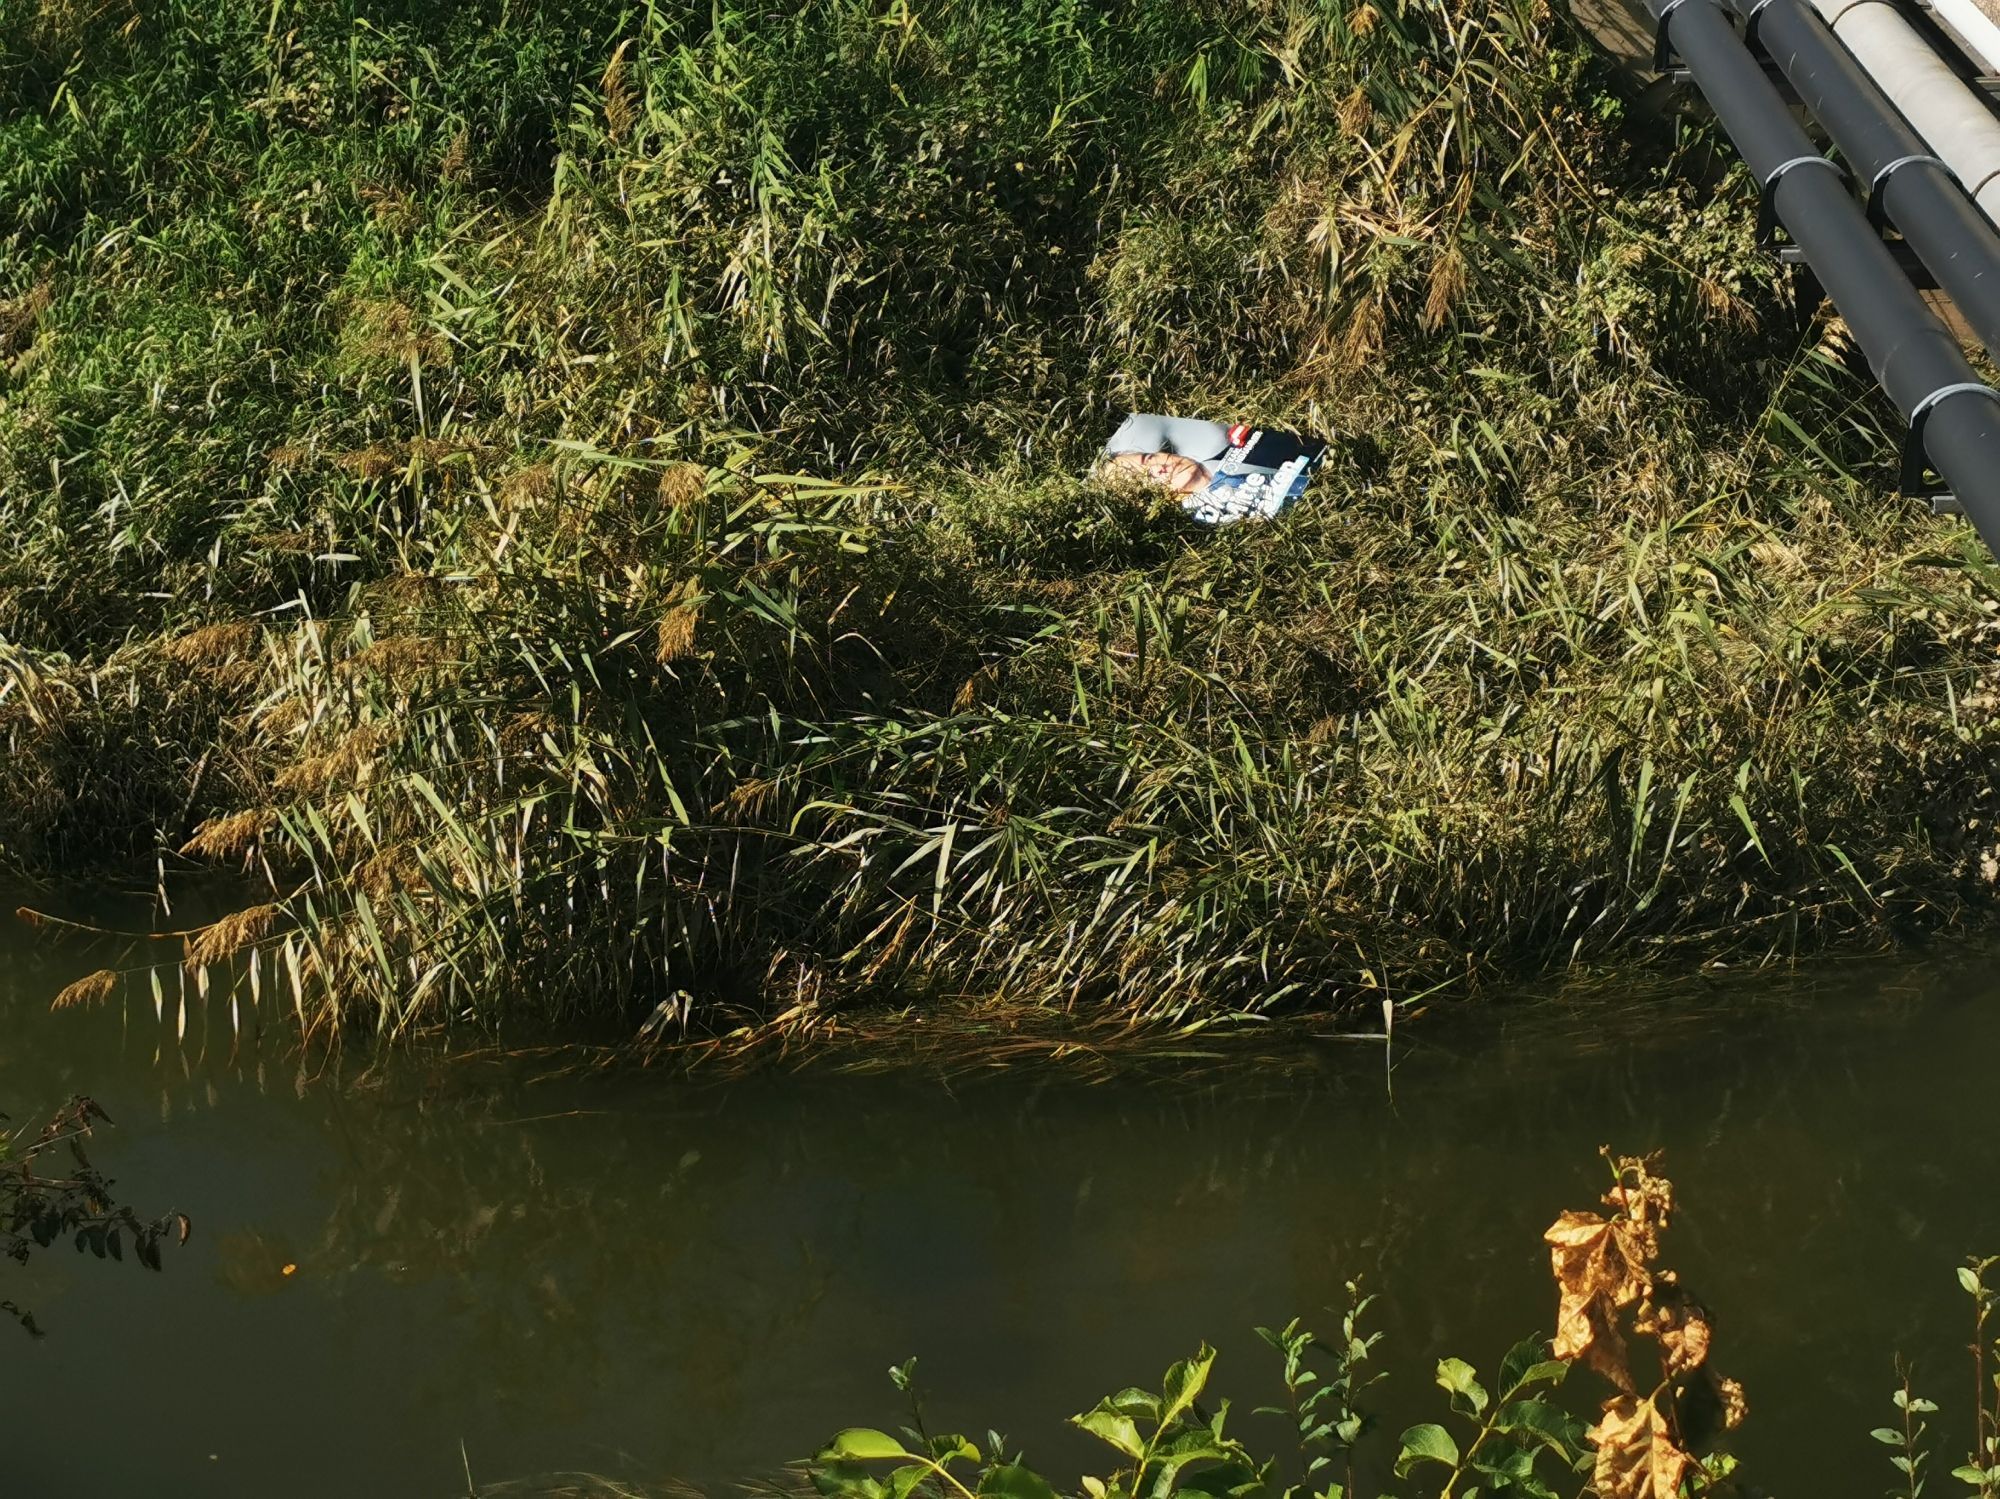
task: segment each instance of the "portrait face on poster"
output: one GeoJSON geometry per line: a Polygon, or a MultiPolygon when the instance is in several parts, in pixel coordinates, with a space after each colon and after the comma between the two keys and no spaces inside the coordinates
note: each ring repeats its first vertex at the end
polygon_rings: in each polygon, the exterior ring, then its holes
{"type": "Polygon", "coordinates": [[[1135,413],[1124,420],[1101,452],[1097,470],[1107,478],[1154,486],[1179,497],[1183,510],[1200,523],[1219,525],[1246,519],[1273,517],[1304,493],[1312,474],[1328,448],[1326,440],[1237,423],[1232,426],[1205,420],[1135,413]]]}

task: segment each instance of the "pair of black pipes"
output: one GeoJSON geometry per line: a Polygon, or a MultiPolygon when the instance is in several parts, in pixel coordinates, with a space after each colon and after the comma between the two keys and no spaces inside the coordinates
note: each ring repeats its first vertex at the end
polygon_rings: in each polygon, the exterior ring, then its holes
{"type": "Polygon", "coordinates": [[[1996,357],[2000,357],[2000,236],[1805,0],[1736,0],[1747,29],[1773,60],[1869,191],[1869,208],[1857,204],[1840,169],[1819,154],[1715,0],[1649,0],[1656,8],[1662,55],[1678,56],[1762,188],[1764,215],[1784,226],[1909,426],[1912,451],[1927,455],[1991,550],[2000,555],[2000,396],[1978,379],[1952,335],[1920,297],[1869,218],[1875,213],[1893,226],[1996,357]]]}

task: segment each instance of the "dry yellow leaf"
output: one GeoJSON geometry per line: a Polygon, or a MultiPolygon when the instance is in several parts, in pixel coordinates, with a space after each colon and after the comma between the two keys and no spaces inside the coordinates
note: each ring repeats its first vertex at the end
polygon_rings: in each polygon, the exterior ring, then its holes
{"type": "Polygon", "coordinates": [[[1746,1394],[1740,1382],[1734,1379],[1720,1379],[1716,1386],[1723,1406],[1725,1430],[1733,1430],[1739,1427],[1747,1416],[1748,1411],[1746,1394]]]}
{"type": "Polygon", "coordinates": [[[1653,1174],[1650,1167],[1655,1164],[1655,1158],[1622,1157],[1618,1160],[1619,1183],[1604,1195],[1606,1204],[1615,1210],[1626,1227],[1628,1244],[1649,1264],[1659,1254],[1659,1233],[1670,1224],[1673,1206],[1673,1190],[1670,1180],[1653,1174]]]}
{"type": "Polygon", "coordinates": [[[1653,1268],[1674,1207],[1672,1182],[1657,1174],[1658,1156],[1613,1159],[1617,1181],[1603,1199],[1610,1214],[1565,1211],[1545,1233],[1560,1297],[1554,1356],[1591,1366],[1619,1389],[1588,1436],[1597,1448],[1592,1491],[1602,1499],[1675,1499],[1694,1456],[1718,1430],[1738,1427],[1748,1410],[1741,1385],[1718,1377],[1708,1364],[1714,1335],[1711,1315],[1670,1270],[1653,1268]],[[1641,1400],[1628,1360],[1623,1313],[1633,1307],[1630,1331],[1658,1346],[1662,1379],[1653,1394],[1641,1400]]]}
{"type": "Polygon", "coordinates": [[[1652,1283],[1643,1258],[1633,1252],[1629,1225],[1623,1220],[1608,1220],[1594,1213],[1567,1211],[1545,1232],[1559,1293],[1556,1335],[1551,1348],[1556,1359],[1579,1360],[1628,1393],[1634,1387],[1616,1314],[1646,1296],[1652,1283]]]}
{"type": "Polygon", "coordinates": [[[1606,1402],[1600,1422],[1587,1433],[1597,1449],[1592,1487],[1600,1499],[1676,1499],[1682,1479],[1694,1460],[1676,1444],[1671,1428],[1651,1399],[1643,1401],[1625,1393],[1606,1402]]]}
{"type": "Polygon", "coordinates": [[[1656,1277],[1651,1297],[1641,1309],[1634,1325],[1637,1332],[1656,1338],[1662,1351],[1665,1374],[1675,1379],[1705,1365],[1714,1333],[1706,1311],[1679,1284],[1672,1272],[1662,1272],[1656,1277]]]}

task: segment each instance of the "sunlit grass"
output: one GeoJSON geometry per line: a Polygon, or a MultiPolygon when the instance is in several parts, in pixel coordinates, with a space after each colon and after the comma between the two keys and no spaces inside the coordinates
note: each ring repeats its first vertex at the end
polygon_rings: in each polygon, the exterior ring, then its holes
{"type": "Polygon", "coordinates": [[[317,1027],[652,1014],[659,1035],[754,1024],[806,1035],[857,993],[920,1003],[974,996],[1166,1023],[1449,993],[1578,962],[1751,958],[1964,918],[1994,879],[1995,577],[1976,539],[1897,504],[1873,393],[1796,325],[1736,183],[1712,199],[1675,171],[1706,139],[1627,125],[1608,82],[1533,0],[1140,4],[1115,22],[1075,4],[811,0],[778,16],[686,7],[330,12],[161,4],[125,21],[0,0],[0,857],[37,871],[153,856],[243,869],[269,888],[193,952],[203,971],[317,1027]],[[1213,534],[1079,476],[1125,407],[1287,420],[1339,439],[1308,503],[1274,526],[1213,534]]]}

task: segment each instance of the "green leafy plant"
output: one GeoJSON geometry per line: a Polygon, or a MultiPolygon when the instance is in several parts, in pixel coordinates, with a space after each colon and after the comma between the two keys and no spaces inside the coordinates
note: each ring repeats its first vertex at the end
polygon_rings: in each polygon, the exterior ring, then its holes
{"type": "MultiPolygon", "coordinates": [[[[1603,1201],[1610,1214],[1565,1211],[1545,1234],[1559,1300],[1557,1337],[1522,1339],[1501,1358],[1490,1388],[1473,1365],[1455,1356],[1437,1361],[1434,1381],[1448,1401],[1444,1420],[1414,1424],[1401,1432],[1392,1464],[1393,1480],[1434,1499],[1556,1499],[1558,1484],[1577,1483],[1600,1499],[1683,1499],[1728,1491],[1736,1468],[1732,1456],[1710,1449],[1714,1435],[1739,1423],[1747,1409],[1740,1386],[1715,1375],[1707,1360],[1712,1334],[1709,1318],[1671,1272],[1654,1266],[1674,1208],[1672,1183],[1659,1173],[1657,1157],[1610,1157],[1614,1180],[1603,1201]],[[1556,1394],[1576,1362],[1606,1377],[1617,1389],[1589,1428],[1558,1401],[1556,1394]],[[1661,1366],[1657,1385],[1641,1398],[1626,1333],[1657,1345],[1661,1366]]],[[[1086,1499],[1167,1499],[1175,1493],[1267,1499],[1361,1499],[1364,1490],[1355,1453],[1374,1426],[1359,1398],[1380,1376],[1367,1370],[1380,1335],[1359,1330],[1371,1300],[1350,1283],[1339,1343],[1324,1344],[1294,1319],[1281,1330],[1257,1329],[1279,1356],[1287,1403],[1255,1412],[1288,1420],[1298,1445],[1303,1482],[1285,1482],[1274,1459],[1262,1458],[1227,1424],[1230,1403],[1202,1406],[1216,1356],[1207,1346],[1166,1372],[1158,1392],[1128,1387],[1071,1420],[1117,1452],[1120,1466],[1079,1482],[1086,1499]],[[1311,1354],[1331,1355],[1331,1373],[1323,1378],[1309,1361],[1311,1354]]],[[[912,1396],[916,1424],[899,1438],[861,1427],[838,1434],[809,1468],[815,1485],[831,1499],[901,1499],[994,1493],[1052,1499],[1053,1489],[995,1434],[983,1450],[962,1436],[929,1436],[912,1396]],[[868,1465],[899,1462],[884,1480],[868,1465]]],[[[913,1363],[891,1372],[899,1388],[910,1389],[913,1363]]]]}
{"type": "Polygon", "coordinates": [[[1898,1361],[1900,1384],[1890,1397],[1900,1417],[1899,1426],[1875,1428],[1870,1434],[1874,1439],[1894,1449],[1889,1461],[1904,1477],[1903,1488],[1890,1492],[1904,1499],[1919,1499],[1926,1481],[1923,1469],[1929,1455],[1922,1442],[1928,1429],[1922,1417],[1937,1412],[1937,1404],[1913,1393],[1909,1371],[1898,1361]]]}
{"type": "Polygon", "coordinates": [[[1350,1493],[1354,1487],[1354,1455],[1357,1446],[1373,1425],[1373,1418],[1360,1404],[1362,1393],[1386,1376],[1367,1367],[1381,1332],[1360,1333],[1361,1321],[1375,1297],[1362,1294],[1357,1282],[1347,1284],[1348,1306],[1342,1318],[1338,1342],[1323,1342],[1294,1319],[1279,1331],[1258,1327],[1258,1335],[1280,1353],[1288,1406],[1260,1408],[1258,1414],[1289,1415],[1295,1425],[1307,1483],[1331,1481],[1320,1477],[1321,1469],[1334,1468],[1342,1474],[1339,1490],[1350,1493]],[[1330,1355],[1333,1373],[1323,1377],[1307,1364],[1309,1351],[1330,1355]]]}
{"type": "MultiPolygon", "coordinates": [[[[1216,1355],[1207,1347],[1167,1370],[1157,1391],[1131,1387],[1109,1396],[1071,1421],[1114,1451],[1116,1464],[1104,1474],[1082,1476],[1076,1491],[1086,1499],[1165,1499],[1177,1493],[1244,1499],[1311,1494],[1316,1499],[1359,1499],[1353,1456],[1369,1426],[1349,1402],[1372,1378],[1329,1394],[1304,1364],[1314,1340],[1295,1323],[1268,1337],[1284,1359],[1284,1377],[1295,1406],[1268,1413],[1292,1416],[1307,1459],[1304,1486],[1283,1483],[1276,1460],[1259,1455],[1229,1428],[1229,1401],[1203,1406],[1216,1355]],[[1322,1472],[1334,1461],[1320,1445],[1339,1453],[1346,1470],[1338,1482],[1322,1472]]],[[[1500,1368],[1498,1403],[1491,1400],[1470,1366],[1455,1358],[1439,1362],[1438,1382],[1466,1433],[1464,1446],[1441,1424],[1416,1425],[1403,1434],[1394,1472],[1441,1496],[1479,1494],[1544,1499],[1553,1494],[1537,1465],[1548,1454],[1555,1473],[1567,1474],[1589,1467],[1590,1453],[1581,1423],[1534,1395],[1559,1384],[1568,1365],[1546,1358],[1546,1343],[1532,1338],[1510,1351],[1500,1368]]],[[[1054,1499],[1055,1489],[993,1433],[983,1448],[962,1434],[928,1434],[919,1423],[896,1436],[874,1428],[852,1428],[837,1434],[809,1466],[813,1485],[829,1499],[938,1499],[998,1495],[1014,1499],[1054,1499]]],[[[1338,1378],[1352,1378],[1365,1358],[1350,1346],[1338,1378]]],[[[895,1372],[900,1387],[908,1388],[909,1366],[895,1372]]]]}
{"type": "Polygon", "coordinates": [[[1512,1348],[1499,1365],[1496,1397],[1488,1392],[1472,1366],[1454,1357],[1438,1362],[1435,1381],[1449,1396],[1451,1414],[1466,1436],[1462,1444],[1445,1425],[1424,1422],[1403,1432],[1394,1471],[1402,1478],[1432,1465],[1447,1470],[1439,1491],[1441,1498],[1472,1493],[1544,1499],[1553,1493],[1536,1466],[1543,1455],[1552,1455],[1558,1472],[1567,1473],[1584,1462],[1587,1449],[1583,1424],[1539,1395],[1562,1383],[1570,1364],[1550,1357],[1546,1340],[1531,1337],[1512,1348]]]}
{"type": "Polygon", "coordinates": [[[1966,1463],[1954,1469],[1951,1476],[1969,1485],[1979,1499],[1990,1499],[2000,1492],[2000,1344],[1988,1328],[1997,1294],[1986,1278],[2000,1262],[2000,1256],[1971,1260],[1956,1271],[1959,1284],[1973,1302],[1973,1333],[1970,1349],[1973,1360],[1974,1393],[1973,1408],[1973,1444],[1966,1463]]]}
{"type": "MultiPolygon", "coordinates": [[[[1117,1452],[1121,1463],[1103,1476],[1084,1476],[1080,1491],[1090,1499],[1164,1499],[1175,1493],[1246,1496],[1270,1491],[1274,1468],[1225,1431],[1229,1404],[1224,1400],[1211,1415],[1200,1407],[1216,1355],[1205,1345],[1194,1357],[1169,1368],[1157,1393],[1133,1387],[1109,1396],[1071,1422],[1117,1452]]],[[[866,1427],[843,1430],[816,1457],[810,1471],[815,1488],[830,1499],[909,1499],[912,1494],[1005,1499],[1055,1499],[1054,1489],[992,1433],[984,1450],[959,1434],[929,1435],[916,1426],[897,1436],[866,1427]],[[870,1464],[893,1463],[879,1479],[870,1464]]],[[[907,1387],[909,1365],[897,1372],[898,1383],[907,1387]]]]}

